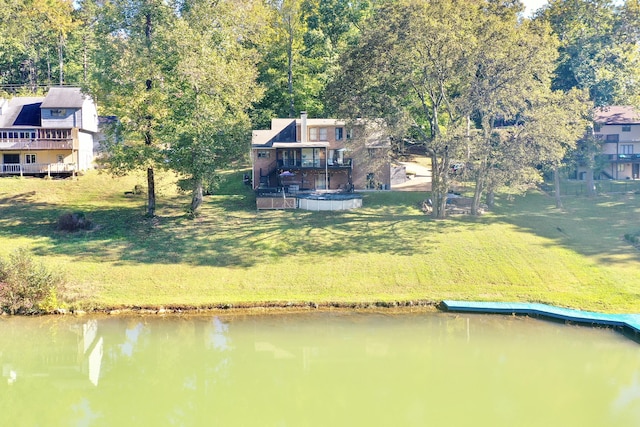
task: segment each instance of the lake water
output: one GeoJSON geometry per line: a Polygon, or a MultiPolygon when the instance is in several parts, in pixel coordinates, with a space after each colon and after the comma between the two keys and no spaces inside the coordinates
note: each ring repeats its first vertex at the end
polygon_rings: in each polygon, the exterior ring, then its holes
{"type": "Polygon", "coordinates": [[[574,326],[523,317],[440,313],[399,313],[317,312],[307,314],[87,317],[0,318],[0,426],[437,426],[640,426],[640,346],[615,330],[574,326]]]}

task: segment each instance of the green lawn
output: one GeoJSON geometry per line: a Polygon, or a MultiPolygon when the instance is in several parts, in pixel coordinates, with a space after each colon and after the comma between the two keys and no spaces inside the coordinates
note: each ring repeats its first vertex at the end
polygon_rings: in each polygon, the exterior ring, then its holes
{"type": "Polygon", "coordinates": [[[623,234],[639,232],[640,195],[619,192],[590,199],[579,196],[566,196],[564,211],[555,210],[553,198],[537,193],[511,199],[499,198],[495,211],[478,218],[462,216],[436,222],[419,211],[419,202],[427,197],[424,193],[393,192],[365,193],[362,209],[346,212],[256,211],[254,197],[242,183],[242,171],[228,174],[219,194],[207,197],[200,216],[192,220],[184,213],[190,195],[176,193],[171,175],[159,175],[157,219],[145,219],[145,196],[128,197],[123,193],[146,181],[140,176],[116,178],[94,172],[74,180],[0,178],[0,256],[7,256],[15,247],[25,247],[50,267],[64,270],[71,285],[72,307],[89,309],[126,307],[201,306],[278,301],[305,302],[353,302],[461,299],[465,300],[542,302],[586,310],[640,313],[640,253],[623,239],[623,234]],[[82,210],[97,226],[95,230],[73,234],[57,232],[54,225],[61,213],[82,210]]]}

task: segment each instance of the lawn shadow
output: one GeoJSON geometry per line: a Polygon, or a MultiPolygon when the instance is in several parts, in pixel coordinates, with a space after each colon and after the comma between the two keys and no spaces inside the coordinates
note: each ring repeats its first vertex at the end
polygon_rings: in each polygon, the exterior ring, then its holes
{"type": "Polygon", "coordinates": [[[624,259],[626,263],[630,260],[640,261],[640,252],[624,239],[624,234],[640,231],[637,219],[640,209],[640,198],[634,194],[601,194],[593,198],[582,196],[563,197],[563,209],[556,209],[554,198],[536,192],[511,199],[501,198],[494,211],[495,219],[515,226],[520,229],[549,240],[548,246],[561,246],[586,256],[593,257],[604,263],[617,263],[624,259]]]}
{"type": "Polygon", "coordinates": [[[128,198],[123,195],[106,205],[96,204],[69,206],[39,202],[35,192],[20,194],[0,200],[0,233],[11,238],[15,236],[33,238],[36,255],[60,254],[79,260],[119,264],[140,263],[184,264],[198,266],[245,267],[272,262],[283,257],[305,255],[309,257],[343,257],[352,254],[383,254],[409,256],[431,254],[448,234],[475,229],[498,222],[510,224],[520,229],[548,239],[548,246],[562,245],[584,255],[596,255],[605,262],[616,262],[616,255],[632,253],[634,260],[640,260],[640,255],[621,238],[626,233],[637,230],[633,216],[638,214],[640,202],[633,196],[602,196],[593,201],[568,197],[565,211],[554,209],[552,199],[540,194],[531,194],[523,198],[499,198],[495,211],[478,217],[466,215],[452,216],[444,220],[434,220],[419,210],[427,192],[379,192],[363,193],[363,208],[350,211],[256,211],[254,192],[242,182],[242,172],[236,172],[228,177],[231,182],[212,195],[206,196],[199,215],[192,217],[186,213],[190,195],[159,196],[156,218],[145,218],[146,198],[142,195],[128,198]],[[82,211],[96,226],[93,230],[68,233],[57,231],[55,225],[60,215],[70,211],[82,211]]]}
{"type": "Polygon", "coordinates": [[[159,199],[158,217],[145,218],[144,196],[117,207],[83,206],[71,207],[39,202],[29,192],[0,200],[2,234],[10,238],[17,236],[34,239],[34,253],[41,256],[56,254],[91,262],[111,262],[115,264],[142,263],[181,264],[211,266],[244,267],[270,262],[275,258],[305,254],[321,257],[342,256],[355,253],[379,253],[410,256],[430,253],[437,242],[433,237],[454,227],[471,226],[476,222],[444,221],[433,221],[419,210],[417,201],[402,195],[405,204],[373,204],[359,210],[332,212],[286,211],[256,211],[254,193],[246,190],[241,194],[207,196],[201,214],[192,219],[185,211],[187,196],[159,199]],[[82,211],[95,226],[92,230],[69,233],[56,230],[57,218],[68,211],[82,211]]]}

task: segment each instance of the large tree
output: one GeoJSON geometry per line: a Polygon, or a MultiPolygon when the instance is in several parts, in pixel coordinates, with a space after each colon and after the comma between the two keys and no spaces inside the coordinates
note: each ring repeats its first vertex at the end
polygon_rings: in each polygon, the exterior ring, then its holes
{"type": "Polygon", "coordinates": [[[268,126],[272,117],[295,117],[303,110],[313,117],[322,117],[327,115],[324,93],[327,84],[332,78],[337,68],[339,56],[357,37],[361,23],[371,10],[371,2],[364,0],[267,0],[268,9],[266,35],[259,47],[262,57],[259,63],[259,80],[266,90],[265,95],[253,114],[255,126],[268,126]]]}
{"type": "MultiPolygon", "coordinates": [[[[521,19],[522,6],[518,3],[490,2],[479,19],[478,48],[474,57],[474,71],[468,96],[464,98],[463,106],[477,128],[470,132],[467,162],[469,171],[467,175],[475,180],[475,189],[471,212],[477,215],[482,195],[487,192],[488,205],[492,204],[494,191],[506,184],[515,187],[528,185],[540,175],[537,168],[541,160],[537,154],[543,151],[542,146],[556,140],[555,129],[552,125],[547,130],[548,134],[536,139],[517,137],[526,121],[536,116],[532,110],[539,108],[554,99],[550,93],[552,71],[557,54],[555,38],[551,36],[548,25],[521,19]]],[[[564,115],[554,120],[567,119],[564,115]]]]}
{"type": "Polygon", "coordinates": [[[108,155],[105,160],[113,173],[125,173],[135,169],[145,169],[147,174],[147,216],[154,216],[156,207],[155,178],[155,168],[163,163],[162,150],[166,148],[166,143],[157,137],[169,112],[169,102],[165,88],[165,78],[175,66],[175,57],[166,54],[172,49],[169,34],[176,18],[175,9],[164,0],[109,0],[102,2],[97,10],[99,23],[96,27],[99,48],[94,59],[96,65],[93,77],[91,90],[107,112],[118,117],[118,134],[123,140],[108,139],[105,147],[108,155]]]}
{"type": "Polygon", "coordinates": [[[67,82],[65,78],[65,51],[67,38],[77,27],[73,14],[73,0],[49,0],[45,1],[25,0],[0,0],[0,84],[7,84],[28,87],[34,90],[40,85],[62,84],[67,82]]]}
{"type": "Polygon", "coordinates": [[[536,172],[543,170],[549,171],[553,174],[555,199],[557,208],[562,208],[560,185],[560,172],[565,163],[569,153],[575,150],[589,127],[589,120],[591,116],[590,103],[586,91],[574,89],[567,92],[558,90],[546,94],[542,97],[536,99],[532,107],[526,111],[522,119],[522,125],[518,127],[515,138],[523,141],[526,146],[531,148],[537,165],[536,172]]]}
{"type": "Polygon", "coordinates": [[[210,2],[206,1],[192,0],[187,8],[183,9],[172,33],[174,40],[173,47],[176,63],[174,72],[167,76],[167,87],[172,103],[163,132],[163,140],[167,142],[169,148],[165,151],[169,167],[182,175],[181,185],[192,190],[191,212],[195,213],[201,204],[204,190],[211,190],[216,180],[219,170],[246,156],[249,150],[250,126],[248,111],[261,94],[256,82],[257,72],[255,65],[257,60],[255,50],[247,48],[256,33],[247,18],[259,12],[260,2],[251,0],[210,2]]]}
{"type": "Polygon", "coordinates": [[[636,0],[631,0],[621,7],[617,6],[618,2],[610,0],[551,0],[547,6],[540,10],[537,20],[548,22],[561,42],[558,49],[559,54],[554,77],[554,89],[569,90],[573,88],[587,89],[596,107],[631,102],[638,96],[640,85],[640,53],[637,48],[639,30],[635,27],[638,23],[636,0]]]}
{"type": "Polygon", "coordinates": [[[473,67],[473,57],[477,47],[477,28],[480,3],[469,0],[446,0],[435,2],[427,2],[416,0],[403,0],[382,5],[365,25],[358,45],[346,52],[341,59],[342,68],[338,77],[330,87],[330,97],[340,114],[349,117],[375,117],[385,119],[391,128],[410,135],[425,146],[432,162],[433,215],[437,218],[445,217],[446,198],[449,187],[449,167],[451,160],[460,156],[464,150],[466,123],[458,105],[459,98],[468,93],[473,67]]]}
{"type": "MultiPolygon", "coordinates": [[[[547,138],[524,138],[522,132],[524,123],[541,114],[533,111],[555,98],[550,89],[552,73],[557,55],[557,45],[548,25],[523,19],[521,15],[523,8],[520,2],[489,0],[484,1],[448,0],[429,2],[417,0],[402,0],[381,6],[364,29],[359,44],[340,59],[343,66],[339,77],[331,87],[331,98],[343,114],[355,116],[382,117],[403,135],[423,143],[431,158],[433,215],[438,218],[444,217],[448,191],[450,186],[450,162],[464,160],[469,168],[467,175],[475,180],[475,193],[471,210],[477,214],[482,196],[487,192],[490,203],[494,192],[503,185],[524,186],[540,177],[539,164],[551,160],[551,154],[563,151],[544,147],[567,135],[563,130],[549,127],[548,132],[560,132],[547,138]]],[[[564,114],[559,120],[580,121],[564,114]]]]}
{"type": "Polygon", "coordinates": [[[247,111],[260,94],[255,81],[256,76],[254,51],[246,46],[253,45],[261,2],[254,0],[209,2],[204,0],[194,0],[169,2],[164,0],[112,0],[101,2],[97,27],[101,48],[96,52],[96,76],[94,92],[105,106],[105,110],[118,118],[117,132],[106,143],[106,162],[113,173],[126,173],[134,169],[146,169],[148,189],[147,216],[155,216],[155,169],[160,168],[172,169],[181,175],[181,184],[193,191],[191,211],[195,213],[202,201],[203,188],[213,185],[217,170],[248,153],[249,125],[247,111]]]}

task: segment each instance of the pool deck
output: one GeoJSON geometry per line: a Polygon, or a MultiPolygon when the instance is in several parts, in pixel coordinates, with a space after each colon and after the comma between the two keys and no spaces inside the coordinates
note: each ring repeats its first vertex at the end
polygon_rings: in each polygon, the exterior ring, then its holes
{"type": "Polygon", "coordinates": [[[558,319],[575,322],[622,327],[628,328],[636,333],[640,332],[640,314],[609,314],[577,310],[564,308],[538,303],[511,303],[489,302],[473,302],[445,300],[441,302],[448,311],[461,312],[469,312],[534,315],[558,319]]]}

